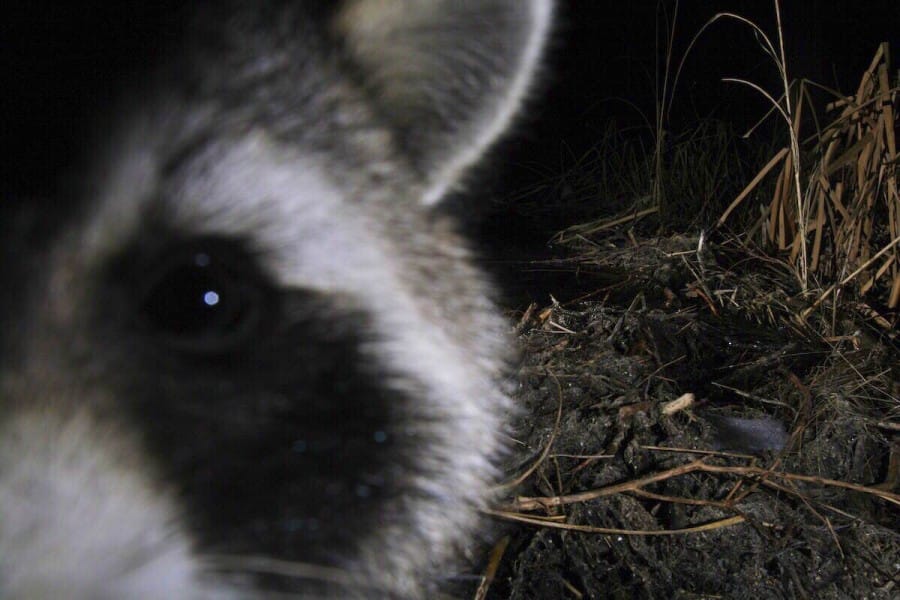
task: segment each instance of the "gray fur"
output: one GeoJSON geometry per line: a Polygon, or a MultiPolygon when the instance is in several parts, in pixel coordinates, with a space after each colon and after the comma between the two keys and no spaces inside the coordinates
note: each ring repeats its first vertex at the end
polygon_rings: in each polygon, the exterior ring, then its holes
{"type": "MultiPolygon", "coordinates": [[[[36,251],[42,270],[18,269],[4,305],[14,308],[2,346],[9,349],[0,376],[0,593],[3,598],[238,598],[263,596],[261,573],[294,573],[282,589],[304,596],[423,598],[478,525],[478,510],[489,499],[505,416],[512,409],[498,382],[508,350],[507,327],[490,302],[488,289],[452,226],[431,209],[509,125],[532,79],[550,20],[550,0],[351,0],[321,14],[287,3],[249,3],[195,12],[179,54],[126,96],[119,116],[97,133],[104,142],[68,201],[79,205],[69,222],[36,251]],[[162,457],[128,407],[164,404],[170,391],[215,413],[219,394],[245,402],[238,384],[204,385],[173,375],[146,381],[141,374],[147,342],[129,339],[128,305],[108,299],[123,286],[110,265],[140,238],[153,218],[190,237],[248,240],[260,269],[277,287],[327,301],[311,321],[331,324],[316,339],[358,340],[359,372],[404,402],[393,408],[405,425],[391,434],[415,442],[414,452],[389,474],[387,488],[403,492],[384,501],[390,515],[332,549],[320,568],[241,547],[239,533],[212,547],[197,536],[187,484],[172,479],[162,457]],[[364,323],[364,331],[343,333],[344,323],[364,323]]],[[[170,353],[153,350],[174,373],[187,372],[170,353]]],[[[251,395],[245,401],[277,404],[263,382],[258,400],[251,395]]],[[[281,319],[310,319],[309,315],[290,313],[281,319]]],[[[347,366],[328,364],[338,375],[347,366]]]]}

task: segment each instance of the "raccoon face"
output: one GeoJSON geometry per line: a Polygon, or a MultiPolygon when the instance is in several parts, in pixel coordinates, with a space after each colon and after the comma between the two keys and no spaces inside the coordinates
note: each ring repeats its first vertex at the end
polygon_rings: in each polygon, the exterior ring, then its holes
{"type": "Polygon", "coordinates": [[[85,145],[90,159],[77,184],[57,199],[60,225],[9,226],[0,275],[0,596],[7,598],[244,598],[285,592],[303,597],[422,597],[475,528],[478,509],[488,497],[508,401],[497,383],[508,345],[483,283],[451,228],[432,208],[508,126],[533,75],[549,20],[550,0],[432,1],[351,0],[332,4],[262,2],[192,8],[177,46],[123,98],[122,107],[85,145]]]}

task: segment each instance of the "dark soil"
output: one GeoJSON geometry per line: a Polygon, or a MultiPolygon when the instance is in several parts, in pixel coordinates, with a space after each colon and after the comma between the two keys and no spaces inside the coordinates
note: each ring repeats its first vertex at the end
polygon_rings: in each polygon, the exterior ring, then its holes
{"type": "Polygon", "coordinates": [[[486,596],[495,599],[616,598],[641,599],[758,598],[900,599],[900,361],[894,324],[875,323],[843,306],[841,319],[827,313],[830,336],[812,316],[804,324],[791,316],[799,312],[797,283],[773,261],[752,258],[744,251],[699,244],[700,240],[677,237],[591,249],[576,259],[555,262],[555,267],[581,270],[585,299],[531,308],[519,321],[520,340],[524,353],[517,396],[525,410],[517,426],[508,477],[524,481],[506,489],[496,516],[508,542],[486,596]],[[623,530],[607,533],[572,531],[570,526],[623,530]],[[514,523],[515,519],[552,519],[549,524],[514,523]],[[661,473],[653,482],[637,482],[661,473]]]}

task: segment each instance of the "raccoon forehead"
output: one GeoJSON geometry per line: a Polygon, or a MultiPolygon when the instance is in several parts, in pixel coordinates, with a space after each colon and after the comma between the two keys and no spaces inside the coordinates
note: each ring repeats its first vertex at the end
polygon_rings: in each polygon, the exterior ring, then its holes
{"type": "Polygon", "coordinates": [[[207,142],[179,160],[178,166],[163,167],[160,157],[149,152],[127,157],[102,190],[80,246],[85,264],[99,264],[141,233],[149,217],[158,218],[173,229],[190,236],[224,236],[248,241],[280,284],[330,292],[371,292],[395,276],[384,273],[387,267],[405,256],[396,247],[419,220],[421,209],[415,201],[405,202],[398,195],[416,195],[420,188],[399,178],[389,160],[376,161],[366,170],[351,171],[322,152],[303,153],[258,130],[236,138],[207,142]],[[400,203],[403,210],[389,205],[400,203]]]}

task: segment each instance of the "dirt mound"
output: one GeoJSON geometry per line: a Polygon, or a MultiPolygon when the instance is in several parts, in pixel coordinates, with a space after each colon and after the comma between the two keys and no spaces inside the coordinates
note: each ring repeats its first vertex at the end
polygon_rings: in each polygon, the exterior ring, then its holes
{"type": "Polygon", "coordinates": [[[517,395],[526,412],[518,424],[509,485],[495,513],[508,532],[495,548],[487,572],[497,569],[492,581],[481,583],[487,598],[542,599],[565,598],[872,598],[896,598],[900,592],[900,386],[897,335],[851,312],[843,316],[842,334],[825,338],[812,325],[791,319],[796,291],[789,276],[767,261],[737,260],[730,250],[682,237],[651,241],[576,259],[580,269],[603,271],[603,285],[583,300],[528,310],[518,326],[525,355],[517,395]]]}

